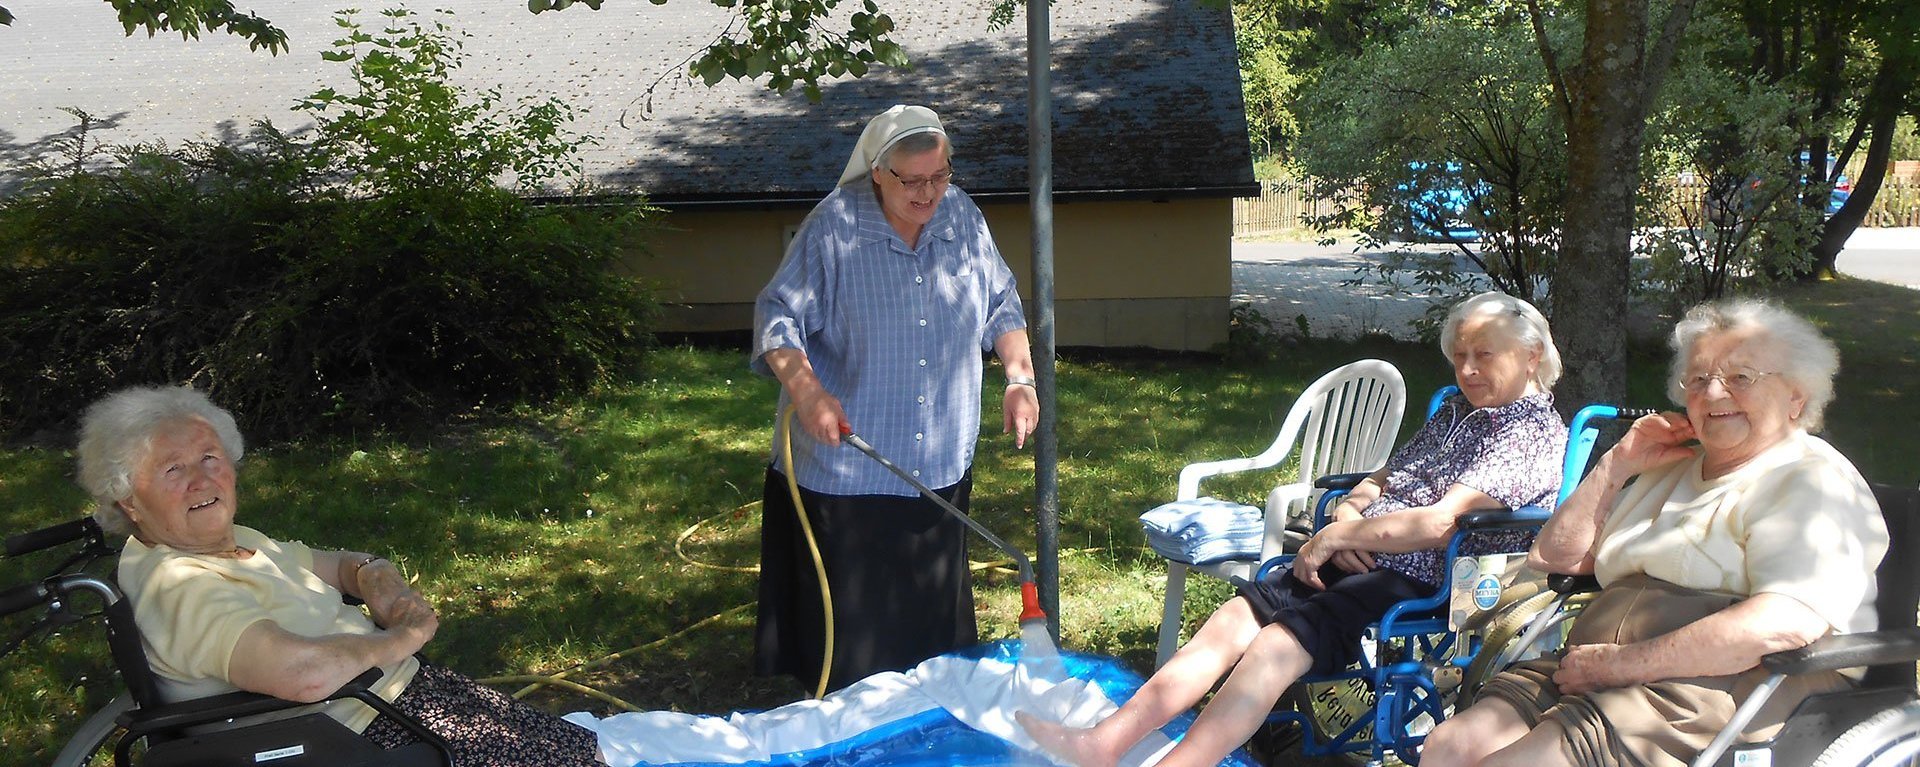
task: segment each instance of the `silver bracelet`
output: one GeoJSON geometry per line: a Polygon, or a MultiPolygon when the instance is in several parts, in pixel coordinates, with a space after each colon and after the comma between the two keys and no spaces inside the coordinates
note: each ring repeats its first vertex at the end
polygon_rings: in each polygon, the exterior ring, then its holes
{"type": "Polygon", "coordinates": [[[1037,388],[1037,382],[1033,377],[1008,375],[1006,380],[1008,387],[1015,386],[1024,386],[1037,388]]]}

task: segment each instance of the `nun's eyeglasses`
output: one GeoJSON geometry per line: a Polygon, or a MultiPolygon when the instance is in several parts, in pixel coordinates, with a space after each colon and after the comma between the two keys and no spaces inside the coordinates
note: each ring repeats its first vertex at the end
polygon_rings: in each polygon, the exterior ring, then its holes
{"type": "Polygon", "coordinates": [[[954,175],[952,169],[949,167],[927,177],[911,179],[901,177],[894,169],[888,168],[888,172],[898,181],[905,190],[916,193],[931,187],[943,187],[949,183],[954,175]]]}

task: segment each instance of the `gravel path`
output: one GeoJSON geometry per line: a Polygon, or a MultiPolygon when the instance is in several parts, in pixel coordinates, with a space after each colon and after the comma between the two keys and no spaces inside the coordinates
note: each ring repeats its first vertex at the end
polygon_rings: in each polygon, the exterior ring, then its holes
{"type": "Polygon", "coordinates": [[[1363,277],[1356,269],[1378,260],[1379,252],[1355,253],[1352,243],[1321,246],[1312,243],[1235,241],[1233,248],[1234,302],[1247,302],[1283,332],[1293,332],[1297,316],[1305,316],[1308,332],[1317,338],[1353,338],[1366,333],[1382,333],[1405,340],[1415,338],[1411,322],[1424,312],[1429,302],[1424,297],[1396,295],[1370,274],[1362,285],[1342,284],[1363,277]]]}

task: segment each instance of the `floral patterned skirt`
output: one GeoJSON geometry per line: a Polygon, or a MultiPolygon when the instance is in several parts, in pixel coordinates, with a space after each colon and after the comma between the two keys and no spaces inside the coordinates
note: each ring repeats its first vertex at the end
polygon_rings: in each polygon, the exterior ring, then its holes
{"type": "MultiPolygon", "coordinates": [[[[416,718],[429,730],[443,737],[451,747],[454,763],[463,767],[518,767],[535,765],[561,767],[599,765],[597,736],[593,732],[539,710],[450,670],[424,663],[394,704],[399,710],[416,718]]],[[[384,715],[375,719],[362,734],[386,750],[416,742],[413,734],[384,715]]]]}

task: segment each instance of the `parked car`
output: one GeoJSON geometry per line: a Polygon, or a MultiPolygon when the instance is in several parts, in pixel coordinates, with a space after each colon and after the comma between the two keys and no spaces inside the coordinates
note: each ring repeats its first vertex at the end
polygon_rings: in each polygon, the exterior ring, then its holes
{"type": "Polygon", "coordinates": [[[1398,206],[1403,206],[1405,219],[1397,232],[1412,241],[1477,242],[1481,237],[1468,215],[1476,199],[1484,199],[1489,192],[1483,182],[1470,187],[1467,183],[1461,165],[1455,161],[1431,165],[1418,161],[1408,163],[1409,178],[1395,186],[1398,206]]]}
{"type": "MultiPolygon", "coordinates": [[[[1744,211],[1757,203],[1757,198],[1764,183],[1763,179],[1755,177],[1748,180],[1744,187],[1733,190],[1736,194],[1730,198],[1717,195],[1709,188],[1706,201],[1709,220],[1722,223],[1729,221],[1724,217],[1734,211],[1724,207],[1729,201],[1744,211]]],[[[1830,217],[1837,213],[1849,198],[1853,187],[1853,181],[1843,174],[1838,174],[1828,196],[1827,204],[1823,216],[1830,217]]],[[[1799,181],[1801,185],[1813,183],[1804,172],[1809,168],[1808,153],[1802,152],[1799,156],[1799,163],[1803,171],[1799,181]]],[[[1829,170],[1837,165],[1837,159],[1829,154],[1827,164],[1829,170]]],[[[1683,179],[1691,178],[1691,174],[1683,174],[1683,179]]]]}
{"type": "MultiPolygon", "coordinates": [[[[1835,183],[1829,194],[1825,215],[1830,217],[1836,214],[1850,196],[1853,186],[1853,181],[1843,173],[1834,173],[1835,183]]],[[[1827,156],[1827,168],[1832,169],[1837,166],[1837,159],[1831,155],[1827,156]]],[[[1803,168],[1807,165],[1807,153],[1802,152],[1801,157],[1803,168]]]]}
{"type": "MultiPolygon", "coordinates": [[[[1853,186],[1853,181],[1843,173],[1836,173],[1833,186],[1828,195],[1828,202],[1824,215],[1830,217],[1838,212],[1850,196],[1853,186]]],[[[1799,165],[1803,170],[1800,180],[1801,185],[1815,183],[1806,176],[1806,170],[1810,168],[1809,152],[1800,152],[1799,157],[1799,165]]],[[[1826,166],[1830,173],[1838,164],[1837,158],[1828,154],[1826,166]]],[[[1751,187],[1757,189],[1762,183],[1757,179],[1751,182],[1751,187]]]]}

